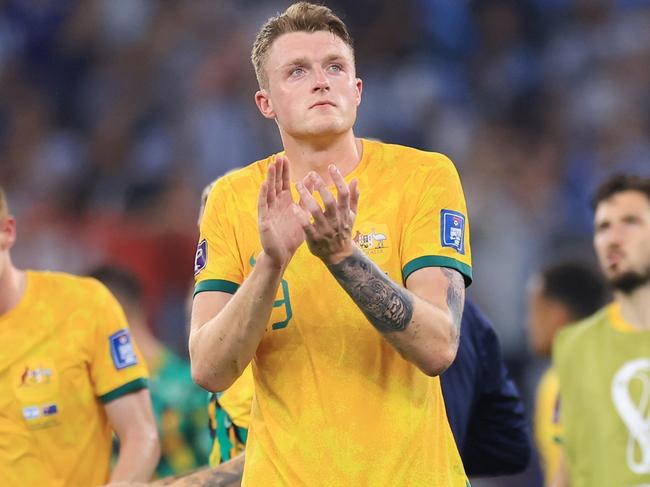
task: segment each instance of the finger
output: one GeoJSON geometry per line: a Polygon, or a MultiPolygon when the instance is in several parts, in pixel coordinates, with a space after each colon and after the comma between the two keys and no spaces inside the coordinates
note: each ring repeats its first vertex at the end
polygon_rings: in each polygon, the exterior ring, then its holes
{"type": "Polygon", "coordinates": [[[265,180],[261,185],[258,197],[258,219],[262,219],[266,218],[267,212],[268,211],[267,200],[268,185],[265,180]]]}
{"type": "Polygon", "coordinates": [[[315,223],[321,226],[329,226],[319,204],[307,190],[302,182],[296,183],[296,188],[300,196],[302,202],[301,207],[310,213],[315,223]]]}
{"type": "Polygon", "coordinates": [[[314,173],[312,177],[316,189],[321,196],[325,210],[325,216],[331,218],[337,215],[336,201],[331,192],[327,188],[325,183],[322,178],[318,174],[314,173]]]}
{"type": "Polygon", "coordinates": [[[359,180],[355,179],[351,181],[349,188],[350,192],[350,209],[356,216],[358,210],[359,192],[358,181],[359,180]]]}
{"type": "Polygon", "coordinates": [[[267,178],[264,184],[266,185],[266,197],[267,205],[272,205],[275,200],[276,195],[275,190],[275,176],[276,168],[275,164],[271,164],[268,169],[267,178]]]}
{"type": "Polygon", "coordinates": [[[289,162],[287,158],[286,157],[282,157],[283,170],[282,177],[282,190],[290,190],[290,175],[289,162]]]}
{"type": "Polygon", "coordinates": [[[314,225],[310,222],[309,213],[301,209],[296,205],[294,204],[292,208],[295,215],[304,232],[307,239],[311,241],[315,241],[318,234],[317,230],[314,225]]]}
{"type": "Polygon", "coordinates": [[[275,163],[276,169],[274,182],[276,198],[278,197],[282,191],[282,181],[284,170],[284,162],[282,157],[276,159],[275,163]]]}
{"type": "Polygon", "coordinates": [[[304,210],[297,206],[298,205],[292,204],[292,210],[302,228],[304,229],[307,227],[311,226],[310,218],[309,215],[310,215],[308,211],[304,210]]]}
{"type": "Polygon", "coordinates": [[[347,211],[349,208],[349,197],[350,195],[348,187],[343,177],[338,169],[335,165],[330,165],[328,168],[333,181],[337,189],[339,209],[347,211]]]}

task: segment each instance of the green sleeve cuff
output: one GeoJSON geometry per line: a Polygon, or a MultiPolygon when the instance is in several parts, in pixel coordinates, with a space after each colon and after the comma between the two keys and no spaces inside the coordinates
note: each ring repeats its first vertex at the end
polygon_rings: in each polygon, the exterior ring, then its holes
{"type": "Polygon", "coordinates": [[[106,404],[127,394],[143,389],[148,388],[148,383],[147,379],[143,378],[138,378],[119,387],[103,395],[99,396],[99,400],[104,404],[106,404]]]}
{"type": "Polygon", "coordinates": [[[472,282],[472,268],[468,265],[450,257],[440,256],[432,256],[422,256],[414,259],[409,262],[403,267],[402,272],[403,282],[405,283],[409,275],[418,270],[427,267],[444,267],[456,270],[462,274],[464,278],[466,287],[469,287],[472,282]]]}
{"type": "Polygon", "coordinates": [[[225,292],[230,294],[234,294],[240,286],[237,283],[230,281],[218,279],[209,279],[197,283],[195,287],[194,296],[202,292],[207,291],[218,291],[225,292]]]}

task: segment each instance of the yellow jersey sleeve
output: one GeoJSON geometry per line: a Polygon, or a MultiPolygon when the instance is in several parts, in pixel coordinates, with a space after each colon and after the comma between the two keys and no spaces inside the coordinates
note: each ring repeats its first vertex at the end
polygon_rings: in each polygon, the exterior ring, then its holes
{"type": "Polygon", "coordinates": [[[231,189],[226,180],[222,178],[216,182],[208,197],[205,209],[200,221],[200,236],[195,257],[194,270],[196,284],[195,294],[205,291],[221,291],[233,294],[244,279],[241,260],[237,252],[236,240],[233,226],[229,223],[227,203],[231,189]]]}
{"type": "Polygon", "coordinates": [[[463,275],[467,286],[472,280],[470,234],[466,203],[459,176],[452,162],[442,154],[428,154],[433,160],[427,166],[427,174],[422,177],[423,186],[416,206],[405,225],[401,243],[402,271],[404,283],[410,274],[423,267],[445,267],[455,269],[463,275]]]}
{"type": "Polygon", "coordinates": [[[148,374],[145,363],[136,345],[131,336],[124,312],[117,301],[105,286],[96,281],[97,289],[96,293],[95,322],[95,341],[93,355],[90,365],[90,373],[95,393],[103,403],[107,403],[124,395],[147,387],[147,380],[148,374]]]}

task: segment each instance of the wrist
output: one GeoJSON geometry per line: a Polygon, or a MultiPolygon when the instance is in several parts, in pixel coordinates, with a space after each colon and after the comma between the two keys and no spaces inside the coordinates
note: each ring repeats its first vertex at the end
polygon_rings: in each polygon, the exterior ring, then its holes
{"type": "Polygon", "coordinates": [[[283,274],[289,263],[289,259],[285,262],[279,262],[277,261],[263,250],[256,258],[255,266],[267,269],[272,272],[277,272],[283,274]]]}
{"type": "Polygon", "coordinates": [[[356,248],[354,244],[352,244],[347,248],[339,252],[330,255],[323,258],[324,263],[328,266],[336,265],[340,263],[347,258],[353,255],[356,248]]]}

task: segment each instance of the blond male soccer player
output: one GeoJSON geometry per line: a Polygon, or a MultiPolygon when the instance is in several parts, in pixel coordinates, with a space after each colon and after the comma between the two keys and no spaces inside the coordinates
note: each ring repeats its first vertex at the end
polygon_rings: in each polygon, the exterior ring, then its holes
{"type": "Polygon", "coordinates": [[[471,280],[471,262],[466,207],[457,171],[449,159],[438,154],[356,138],[352,130],[362,91],[362,81],[356,77],[352,42],[344,24],[328,8],[300,2],[266,23],[256,37],[252,57],[260,87],[254,98],[263,116],[277,123],[285,150],[221,178],[212,189],[201,223],[201,234],[195,262],[196,286],[189,343],[194,379],[212,392],[227,389],[252,361],[255,386],[244,474],[244,485],[408,485],[465,486],[466,476],[448,424],[437,375],[448,367],[456,354],[466,284],[471,280]]]}
{"type": "Polygon", "coordinates": [[[622,176],[612,177],[600,187],[593,201],[595,226],[594,243],[601,269],[614,291],[614,302],[577,325],[561,330],[554,343],[553,356],[560,383],[560,415],[563,432],[564,459],[555,482],[557,486],[586,487],[638,486],[650,485],[650,436],[648,400],[650,393],[650,177],[622,176]]]}
{"type": "Polygon", "coordinates": [[[0,187],[0,344],[0,485],[10,487],[41,485],[50,487],[103,485],[109,482],[149,479],[157,463],[159,452],[158,438],[146,383],[147,372],[139,352],[132,341],[123,312],[109,291],[96,280],[57,273],[18,270],[12,263],[10,251],[16,240],[16,224],[8,209],[4,194],[0,187]],[[109,471],[113,430],[121,442],[120,454],[113,470],[109,471]]]}

